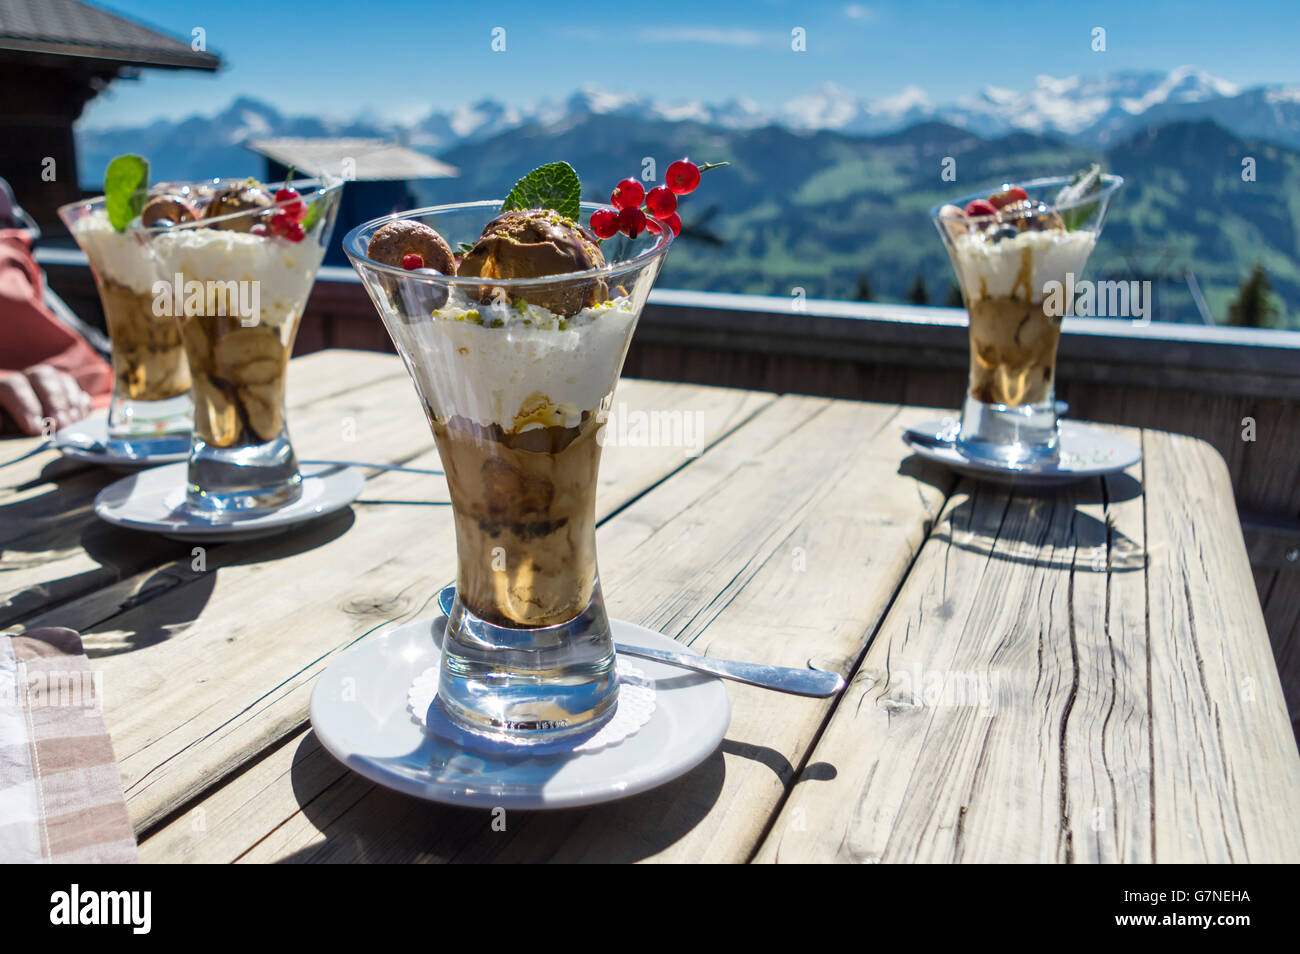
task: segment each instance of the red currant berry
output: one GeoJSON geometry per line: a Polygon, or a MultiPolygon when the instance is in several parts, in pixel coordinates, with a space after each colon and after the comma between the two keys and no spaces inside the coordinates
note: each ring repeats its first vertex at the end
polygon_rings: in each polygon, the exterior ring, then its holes
{"type": "Polygon", "coordinates": [[[674,236],[680,235],[682,227],[682,223],[678,214],[674,212],[662,217],[663,222],[671,228],[674,236]]]}
{"type": "Polygon", "coordinates": [[[652,234],[659,235],[663,230],[654,218],[647,216],[646,221],[646,230],[652,234]]]}
{"type": "Polygon", "coordinates": [[[305,237],[305,231],[301,223],[295,222],[291,222],[286,226],[283,237],[289,241],[297,243],[303,241],[305,237]]]}
{"type": "Polygon", "coordinates": [[[634,209],[639,208],[645,196],[644,187],[636,179],[628,177],[619,182],[611,194],[611,204],[621,210],[634,209]]]}
{"type": "Polygon", "coordinates": [[[638,208],[634,207],[621,210],[618,215],[618,225],[620,230],[631,238],[635,238],[646,229],[647,221],[645,214],[638,208]]]}
{"type": "Polygon", "coordinates": [[[300,221],[306,216],[306,204],[300,200],[300,195],[295,189],[286,187],[278,190],[275,194],[275,203],[288,203],[280,209],[294,221],[300,221]]]}
{"type": "Polygon", "coordinates": [[[648,193],[645,203],[650,212],[657,217],[662,218],[675,212],[677,207],[677,197],[667,186],[657,186],[648,193]]]}
{"type": "Polygon", "coordinates": [[[264,238],[268,233],[267,225],[258,223],[250,227],[250,234],[256,235],[264,238]]]}
{"type": "Polygon", "coordinates": [[[289,227],[294,223],[285,211],[279,211],[272,215],[269,222],[269,232],[274,235],[282,236],[286,234],[289,227]]]}
{"type": "Polygon", "coordinates": [[[672,192],[678,195],[690,194],[700,183],[700,173],[698,167],[687,159],[683,159],[674,162],[668,167],[665,178],[666,185],[672,192]]]}
{"type": "Polygon", "coordinates": [[[423,256],[417,253],[409,253],[404,255],[401,262],[403,269],[410,270],[416,270],[424,267],[424,261],[423,256]]]}
{"type": "Polygon", "coordinates": [[[997,208],[987,200],[978,199],[970,202],[965,209],[966,215],[971,216],[982,216],[995,215],[997,212],[997,208]]]}
{"type": "Polygon", "coordinates": [[[1005,190],[990,196],[988,201],[997,211],[1008,205],[1028,199],[1028,195],[1025,190],[1017,186],[1008,186],[1005,190]]]}
{"type": "Polygon", "coordinates": [[[607,239],[612,237],[619,231],[619,213],[611,209],[598,209],[591,214],[590,225],[593,233],[600,239],[607,239]]]}

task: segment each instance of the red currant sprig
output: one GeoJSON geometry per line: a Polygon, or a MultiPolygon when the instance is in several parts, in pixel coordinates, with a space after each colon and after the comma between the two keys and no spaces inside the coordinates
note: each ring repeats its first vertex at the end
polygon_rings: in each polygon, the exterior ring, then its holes
{"type": "Polygon", "coordinates": [[[294,242],[302,242],[305,237],[305,230],[301,223],[307,215],[307,205],[301,198],[300,193],[287,184],[275,192],[274,201],[280,207],[270,218],[268,229],[270,234],[294,242]]]}
{"type": "Polygon", "coordinates": [[[702,172],[729,164],[725,162],[697,165],[686,158],[670,163],[665,176],[665,184],[651,189],[648,194],[640,182],[630,177],[620,181],[612,192],[610,202],[615,208],[595,210],[590,217],[590,229],[600,239],[609,239],[621,231],[633,239],[646,230],[658,235],[662,230],[659,223],[667,225],[675,236],[681,233],[682,223],[677,211],[679,195],[689,194],[698,186],[702,172]],[[641,207],[643,202],[649,215],[641,207]]]}

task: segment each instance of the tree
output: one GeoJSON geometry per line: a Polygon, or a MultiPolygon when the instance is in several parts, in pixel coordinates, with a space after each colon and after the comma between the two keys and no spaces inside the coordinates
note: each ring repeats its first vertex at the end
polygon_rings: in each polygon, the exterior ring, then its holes
{"type": "Polygon", "coordinates": [[[1278,307],[1271,294],[1271,284],[1266,271],[1262,265],[1257,263],[1247,278],[1240,283],[1237,296],[1229,306],[1227,324],[1238,327],[1271,328],[1277,324],[1278,316],[1278,307]]]}
{"type": "Polygon", "coordinates": [[[923,276],[919,272],[915,278],[905,297],[908,302],[915,305],[928,305],[930,300],[928,292],[926,288],[923,276]]]}
{"type": "Polygon", "coordinates": [[[857,279],[855,291],[853,296],[855,301],[873,301],[873,291],[867,274],[864,272],[859,274],[857,279]]]}
{"type": "Polygon", "coordinates": [[[945,307],[961,308],[965,306],[960,286],[955,283],[951,283],[948,290],[944,303],[945,307]]]}

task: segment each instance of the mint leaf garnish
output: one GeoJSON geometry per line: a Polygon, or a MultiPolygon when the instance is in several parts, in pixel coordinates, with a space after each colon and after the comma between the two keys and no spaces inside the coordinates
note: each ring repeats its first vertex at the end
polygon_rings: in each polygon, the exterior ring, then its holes
{"type": "Polygon", "coordinates": [[[308,204],[306,213],[303,218],[301,224],[305,233],[309,233],[317,223],[323,214],[324,210],[324,203],[318,194],[318,197],[308,204]]]}
{"type": "Polygon", "coordinates": [[[1073,231],[1087,221],[1096,208],[1096,203],[1077,204],[1090,195],[1102,190],[1101,165],[1093,163],[1086,169],[1076,173],[1071,179],[1070,183],[1060,189],[1056,197],[1055,205],[1067,230],[1073,231]],[[1072,208],[1062,208],[1062,206],[1075,206],[1072,208]]]}
{"type": "Polygon", "coordinates": [[[579,217],[580,182],[576,172],[567,162],[559,161],[538,167],[516,182],[501,208],[502,212],[519,209],[549,208],[568,218],[576,221],[579,217]]]}
{"type": "Polygon", "coordinates": [[[123,232],[134,218],[139,215],[147,199],[149,162],[139,155],[127,154],[114,158],[109,164],[105,173],[105,210],[111,225],[117,232],[123,232]]]}

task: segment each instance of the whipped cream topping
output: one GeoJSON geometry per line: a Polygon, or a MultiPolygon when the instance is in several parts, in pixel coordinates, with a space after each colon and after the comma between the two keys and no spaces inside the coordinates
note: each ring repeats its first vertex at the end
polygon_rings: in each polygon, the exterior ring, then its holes
{"type": "Polygon", "coordinates": [[[481,304],[468,298],[460,289],[452,289],[445,304],[431,312],[432,320],[399,317],[410,366],[420,391],[441,418],[462,417],[483,426],[496,424],[509,434],[547,426],[575,427],[580,423],[583,411],[598,412],[613,389],[637,316],[628,297],[615,298],[566,317],[519,299],[515,303],[481,304]]]}
{"type": "Polygon", "coordinates": [[[176,273],[181,273],[186,281],[259,282],[260,323],[278,328],[297,318],[306,301],[325,251],[319,243],[310,239],[294,242],[230,230],[203,228],[180,228],[153,233],[152,244],[160,277],[170,282],[176,273]]]}
{"type": "Polygon", "coordinates": [[[993,241],[973,230],[956,236],[953,241],[957,270],[964,290],[969,298],[1013,298],[1034,302],[1041,302],[1045,296],[1044,285],[1049,281],[1064,282],[1067,273],[1073,273],[1078,280],[1096,241],[1096,233],[1081,229],[1074,231],[1045,230],[1021,232],[1014,237],[993,241]]]}
{"type": "Polygon", "coordinates": [[[100,208],[75,221],[73,228],[74,236],[87,256],[89,262],[101,280],[124,286],[140,294],[150,294],[154,282],[158,277],[149,252],[132,232],[117,232],[112,226],[104,210],[100,208]]]}

